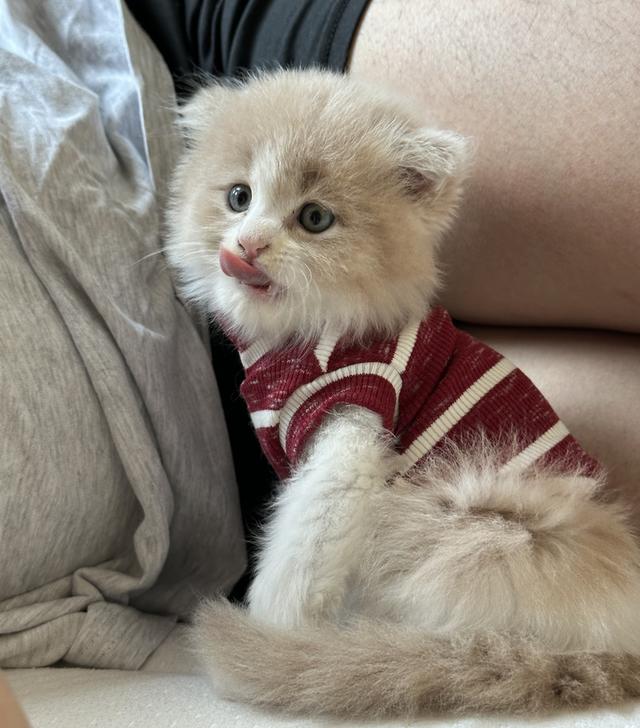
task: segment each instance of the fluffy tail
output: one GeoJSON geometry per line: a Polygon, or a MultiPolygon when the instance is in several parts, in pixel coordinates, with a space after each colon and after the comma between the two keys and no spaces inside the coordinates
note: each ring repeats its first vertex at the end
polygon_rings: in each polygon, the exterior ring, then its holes
{"type": "Polygon", "coordinates": [[[195,620],[194,643],[219,692],[231,698],[299,714],[357,718],[392,716],[407,717],[434,711],[482,711],[539,712],[561,707],[609,704],[640,695],[640,656],[579,653],[549,654],[527,640],[496,635],[459,639],[434,638],[400,626],[376,623],[362,623],[343,629],[331,626],[286,630],[256,621],[245,611],[222,600],[203,604],[195,620]]]}

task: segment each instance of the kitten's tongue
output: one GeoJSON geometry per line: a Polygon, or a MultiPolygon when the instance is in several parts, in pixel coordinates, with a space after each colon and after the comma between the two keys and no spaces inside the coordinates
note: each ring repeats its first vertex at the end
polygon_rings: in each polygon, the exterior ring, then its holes
{"type": "Polygon", "coordinates": [[[269,278],[262,272],[238,256],[221,247],[219,255],[220,265],[222,270],[227,276],[234,277],[243,282],[253,286],[268,286],[271,282],[269,278]]]}

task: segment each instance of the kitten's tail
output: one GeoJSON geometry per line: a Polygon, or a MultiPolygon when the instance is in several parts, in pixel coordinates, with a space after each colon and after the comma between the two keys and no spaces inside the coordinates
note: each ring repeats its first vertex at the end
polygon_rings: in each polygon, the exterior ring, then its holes
{"type": "Polygon", "coordinates": [[[204,604],[198,614],[194,640],[217,689],[226,696],[292,713],[357,718],[417,715],[431,710],[537,712],[560,707],[612,703],[640,695],[640,656],[580,653],[552,654],[523,639],[494,635],[460,639],[435,638],[405,627],[365,622],[342,629],[330,625],[287,630],[263,624],[250,617],[246,611],[222,600],[204,604]]]}

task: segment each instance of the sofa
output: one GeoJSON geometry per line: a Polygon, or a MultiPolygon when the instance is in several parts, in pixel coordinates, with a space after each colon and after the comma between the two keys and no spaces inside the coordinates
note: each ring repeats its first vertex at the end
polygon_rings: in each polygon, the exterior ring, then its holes
{"type": "MultiPolygon", "coordinates": [[[[12,93],[0,94],[7,143],[0,145],[1,336],[3,409],[0,413],[4,450],[1,578],[0,583],[0,654],[6,678],[34,728],[134,728],[347,725],[343,722],[269,714],[218,698],[189,649],[187,616],[200,595],[229,591],[245,569],[246,561],[231,452],[221,402],[234,393],[217,391],[202,323],[184,311],[158,254],[163,234],[159,209],[166,196],[166,178],[179,150],[179,139],[172,125],[172,85],[160,57],[117,0],[51,3],[38,10],[13,0],[0,24],[0,47],[12,93]],[[34,509],[9,522],[7,513],[30,500],[40,505],[34,509]],[[106,13],[100,37],[89,32],[97,15],[106,13]],[[80,556],[88,532],[100,542],[80,556]],[[74,534],[79,534],[71,553],[59,554],[74,534]],[[73,494],[68,475],[84,473],[73,494]],[[91,509],[77,511],[92,487],[91,509]],[[113,539],[112,552],[99,551],[108,538],[113,539]]],[[[640,336],[613,332],[467,325],[459,324],[510,358],[537,383],[574,435],[610,471],[609,488],[627,499],[631,518],[640,524],[640,336]]],[[[377,726],[600,726],[609,728],[640,725],[640,700],[622,705],[543,716],[434,716],[412,721],[376,722],[377,726]]]]}
{"type": "MultiPolygon", "coordinates": [[[[146,728],[151,725],[157,728],[229,728],[237,726],[261,728],[345,725],[339,722],[272,715],[218,698],[187,648],[186,626],[176,629],[138,672],[71,668],[48,668],[7,671],[7,676],[34,728],[146,728]]],[[[640,401],[640,335],[590,331],[473,327],[467,327],[473,334],[498,349],[530,375],[580,441],[604,463],[611,474],[610,487],[624,494],[640,522],[640,488],[640,453],[637,434],[640,430],[640,409],[633,404],[640,401]]],[[[640,701],[585,711],[569,711],[544,717],[476,716],[453,717],[435,716],[423,720],[374,723],[378,726],[425,726],[457,728],[490,728],[523,726],[629,728],[640,725],[640,701]]]]}

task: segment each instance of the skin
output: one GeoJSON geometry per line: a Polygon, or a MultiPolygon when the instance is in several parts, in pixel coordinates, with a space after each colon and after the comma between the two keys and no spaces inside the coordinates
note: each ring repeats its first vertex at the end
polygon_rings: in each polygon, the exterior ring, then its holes
{"type": "Polygon", "coordinates": [[[476,323],[593,327],[640,333],[640,37],[640,4],[632,0],[543,0],[539,2],[520,0],[374,0],[366,11],[352,48],[350,72],[376,82],[385,82],[414,97],[437,127],[452,128],[473,138],[477,150],[458,224],[443,249],[448,279],[442,302],[457,318],[476,323]]]}
{"type": "Polygon", "coordinates": [[[0,716],[2,716],[2,724],[3,728],[29,728],[29,725],[23,713],[17,703],[5,679],[0,674],[0,716]]]}

